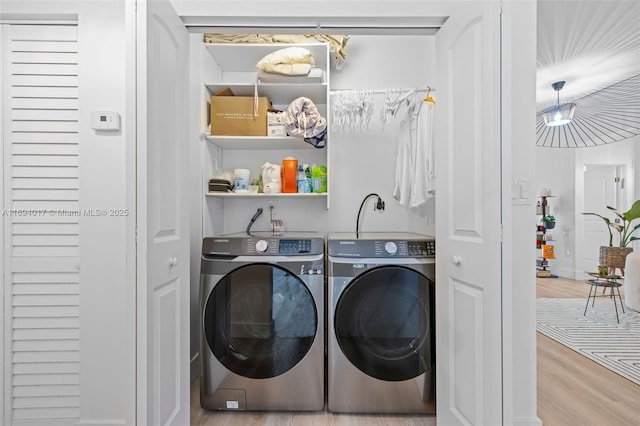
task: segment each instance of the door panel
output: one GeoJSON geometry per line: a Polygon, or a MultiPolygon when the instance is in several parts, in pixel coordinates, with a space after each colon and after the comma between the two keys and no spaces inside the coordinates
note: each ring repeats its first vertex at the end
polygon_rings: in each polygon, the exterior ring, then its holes
{"type": "Polygon", "coordinates": [[[189,284],[188,211],[182,207],[188,204],[187,172],[188,152],[185,145],[188,135],[186,126],[188,109],[187,93],[189,38],[186,29],[168,1],[137,1],[137,90],[138,265],[138,424],[181,425],[189,423],[189,284]]]}
{"type": "Polygon", "coordinates": [[[502,423],[501,318],[501,247],[500,78],[500,19],[499,2],[467,2],[464,11],[456,11],[436,35],[438,106],[436,110],[436,155],[437,193],[436,214],[438,218],[436,237],[438,241],[436,293],[437,324],[436,343],[438,365],[437,402],[438,423],[447,424],[498,424],[502,423]]]}
{"type": "MultiPolygon", "coordinates": [[[[591,165],[586,167],[584,174],[584,199],[582,212],[593,212],[607,217],[612,221],[616,218],[615,214],[606,208],[606,206],[618,206],[617,191],[615,180],[619,166],[614,165],[591,165]]],[[[609,240],[609,233],[605,224],[602,219],[595,216],[587,215],[583,219],[585,245],[583,253],[582,266],[577,269],[581,271],[596,271],[599,264],[599,246],[606,245],[609,240]]],[[[612,243],[616,244],[615,238],[612,243]]]]}

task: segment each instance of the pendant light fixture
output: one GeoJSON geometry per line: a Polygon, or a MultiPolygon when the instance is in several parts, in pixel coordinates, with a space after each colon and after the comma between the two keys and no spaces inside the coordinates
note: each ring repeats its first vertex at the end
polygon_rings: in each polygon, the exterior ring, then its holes
{"type": "Polygon", "coordinates": [[[559,81],[551,84],[551,86],[557,93],[557,101],[556,105],[542,112],[542,114],[544,121],[547,126],[558,126],[570,123],[573,117],[576,107],[576,103],[568,103],[560,105],[559,97],[559,93],[566,83],[565,81],[559,81]]]}
{"type": "MultiPolygon", "coordinates": [[[[542,110],[536,114],[536,145],[541,147],[560,148],[577,148],[597,146],[624,140],[640,134],[640,73],[626,79],[588,94],[575,100],[576,103],[560,104],[559,97],[556,105],[542,110]],[[579,108],[575,108],[575,104],[579,104],[579,108]]],[[[555,91],[559,91],[565,83],[561,81],[551,84],[555,91]]]]}

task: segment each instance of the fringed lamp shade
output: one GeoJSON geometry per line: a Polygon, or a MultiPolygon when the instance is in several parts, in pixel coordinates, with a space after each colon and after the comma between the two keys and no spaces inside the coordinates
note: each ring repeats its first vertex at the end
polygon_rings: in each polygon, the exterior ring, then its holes
{"type": "Polygon", "coordinates": [[[640,74],[639,74],[578,99],[573,102],[554,106],[541,111],[537,114],[536,129],[536,146],[560,148],[576,148],[603,145],[628,139],[640,133],[640,74]]]}
{"type": "Polygon", "coordinates": [[[571,121],[575,112],[576,107],[576,103],[567,103],[556,107],[552,107],[542,112],[543,118],[546,126],[557,126],[567,124],[571,121]]]}

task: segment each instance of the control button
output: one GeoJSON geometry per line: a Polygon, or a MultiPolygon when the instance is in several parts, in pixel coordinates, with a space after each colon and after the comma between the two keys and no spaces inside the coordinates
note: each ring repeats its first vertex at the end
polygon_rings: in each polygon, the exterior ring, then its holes
{"type": "Polygon", "coordinates": [[[397,245],[393,242],[386,242],[384,248],[387,254],[393,255],[396,254],[397,250],[397,245]]]}
{"type": "Polygon", "coordinates": [[[256,251],[262,253],[266,252],[268,248],[268,244],[266,240],[260,240],[256,243],[255,247],[256,251]]]}

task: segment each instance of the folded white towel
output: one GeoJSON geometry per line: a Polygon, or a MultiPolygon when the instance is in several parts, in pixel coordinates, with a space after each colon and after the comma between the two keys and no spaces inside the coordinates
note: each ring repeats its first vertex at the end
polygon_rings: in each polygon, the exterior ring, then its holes
{"type": "Polygon", "coordinates": [[[262,58],[255,66],[262,71],[273,73],[287,75],[307,75],[312,67],[316,65],[310,50],[301,47],[287,47],[271,53],[262,58]]]}

